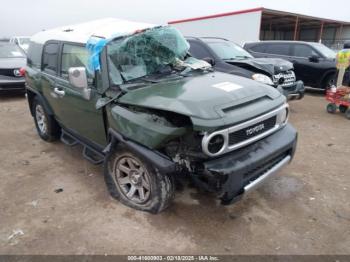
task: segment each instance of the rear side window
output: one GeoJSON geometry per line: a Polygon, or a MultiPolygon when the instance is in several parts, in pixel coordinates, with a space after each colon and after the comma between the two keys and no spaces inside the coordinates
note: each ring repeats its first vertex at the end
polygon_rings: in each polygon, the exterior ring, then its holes
{"type": "Polygon", "coordinates": [[[258,44],[260,45],[251,46],[253,47],[248,47],[248,49],[254,52],[265,53],[266,47],[266,45],[262,44],[258,44]]]}
{"type": "Polygon", "coordinates": [[[57,71],[57,67],[58,51],[58,47],[59,47],[58,43],[49,43],[44,46],[43,55],[43,57],[42,70],[47,72],[50,73],[54,73],[54,75],[57,71]]]}
{"type": "Polygon", "coordinates": [[[190,54],[196,58],[201,59],[209,57],[211,57],[209,53],[202,45],[195,42],[189,41],[190,45],[190,49],[189,50],[190,54]]]}
{"type": "MultiPolygon", "coordinates": [[[[85,67],[88,74],[89,71],[87,70],[88,62],[88,53],[86,48],[82,46],[75,45],[69,44],[65,44],[64,43],[62,52],[61,71],[61,76],[65,78],[68,78],[68,69],[72,67],[85,67]]],[[[93,76],[89,75],[87,75],[91,78],[93,76]]]]}
{"type": "Polygon", "coordinates": [[[287,44],[271,44],[266,47],[266,53],[280,55],[291,55],[290,52],[290,46],[287,44]]]}
{"type": "Polygon", "coordinates": [[[42,47],[44,47],[40,44],[34,42],[30,42],[28,50],[27,58],[27,62],[29,66],[31,66],[39,68],[41,67],[42,47]]]}
{"type": "Polygon", "coordinates": [[[306,45],[295,45],[294,48],[293,56],[299,57],[303,57],[307,58],[311,56],[317,56],[318,54],[310,47],[306,45]]]}

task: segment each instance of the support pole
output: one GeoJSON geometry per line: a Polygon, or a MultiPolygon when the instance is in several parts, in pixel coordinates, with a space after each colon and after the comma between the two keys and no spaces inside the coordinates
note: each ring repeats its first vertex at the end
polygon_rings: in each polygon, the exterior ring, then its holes
{"type": "Polygon", "coordinates": [[[299,20],[299,16],[296,16],[296,18],[294,30],[294,35],[293,40],[296,41],[297,39],[298,25],[299,20]]]}
{"type": "Polygon", "coordinates": [[[336,37],[335,41],[337,44],[339,49],[342,49],[342,47],[344,43],[341,43],[342,35],[343,28],[343,24],[341,24],[338,33],[339,31],[337,38],[336,37]]]}
{"type": "Polygon", "coordinates": [[[324,21],[321,22],[320,32],[319,30],[319,35],[318,39],[319,43],[322,43],[322,38],[324,26],[324,21]]]}

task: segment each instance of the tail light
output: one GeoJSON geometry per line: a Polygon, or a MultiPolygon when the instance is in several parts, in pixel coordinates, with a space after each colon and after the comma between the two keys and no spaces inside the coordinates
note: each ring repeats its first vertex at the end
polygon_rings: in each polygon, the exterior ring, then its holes
{"type": "Polygon", "coordinates": [[[22,66],[19,70],[20,76],[25,76],[25,68],[23,67],[22,66]]]}

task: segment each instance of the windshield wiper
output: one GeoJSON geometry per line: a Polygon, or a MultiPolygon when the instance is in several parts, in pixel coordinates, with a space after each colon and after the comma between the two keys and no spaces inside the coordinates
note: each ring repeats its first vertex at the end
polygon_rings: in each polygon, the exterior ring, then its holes
{"type": "Polygon", "coordinates": [[[140,77],[132,79],[131,79],[124,81],[123,85],[138,85],[146,83],[144,82],[149,83],[157,83],[158,81],[151,79],[147,78],[149,77],[148,75],[146,76],[140,77]]]}

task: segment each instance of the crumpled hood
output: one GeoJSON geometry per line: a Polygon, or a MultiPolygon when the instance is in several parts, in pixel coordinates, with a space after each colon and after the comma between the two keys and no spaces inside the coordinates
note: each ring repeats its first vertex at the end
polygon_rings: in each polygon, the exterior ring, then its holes
{"type": "Polygon", "coordinates": [[[20,58],[0,58],[0,69],[7,69],[18,68],[25,67],[26,65],[26,58],[22,57],[18,57],[20,58]]]}
{"type": "Polygon", "coordinates": [[[271,87],[246,78],[218,72],[214,72],[197,76],[185,77],[179,80],[152,84],[146,87],[133,90],[128,92],[118,99],[119,103],[132,105],[175,112],[181,114],[191,117],[193,123],[197,122],[199,126],[207,125],[209,120],[221,120],[216,122],[217,125],[231,124],[233,122],[238,122],[270,110],[284,102],[284,99],[278,91],[271,87]],[[262,107],[253,107],[258,104],[262,107]],[[241,108],[243,110],[233,110],[241,108]]]}
{"type": "Polygon", "coordinates": [[[279,73],[285,71],[293,69],[293,64],[290,62],[286,60],[278,58],[248,58],[246,59],[235,60],[229,60],[224,62],[238,66],[241,66],[248,69],[250,67],[252,67],[263,71],[269,74],[270,75],[274,75],[279,73]]]}

